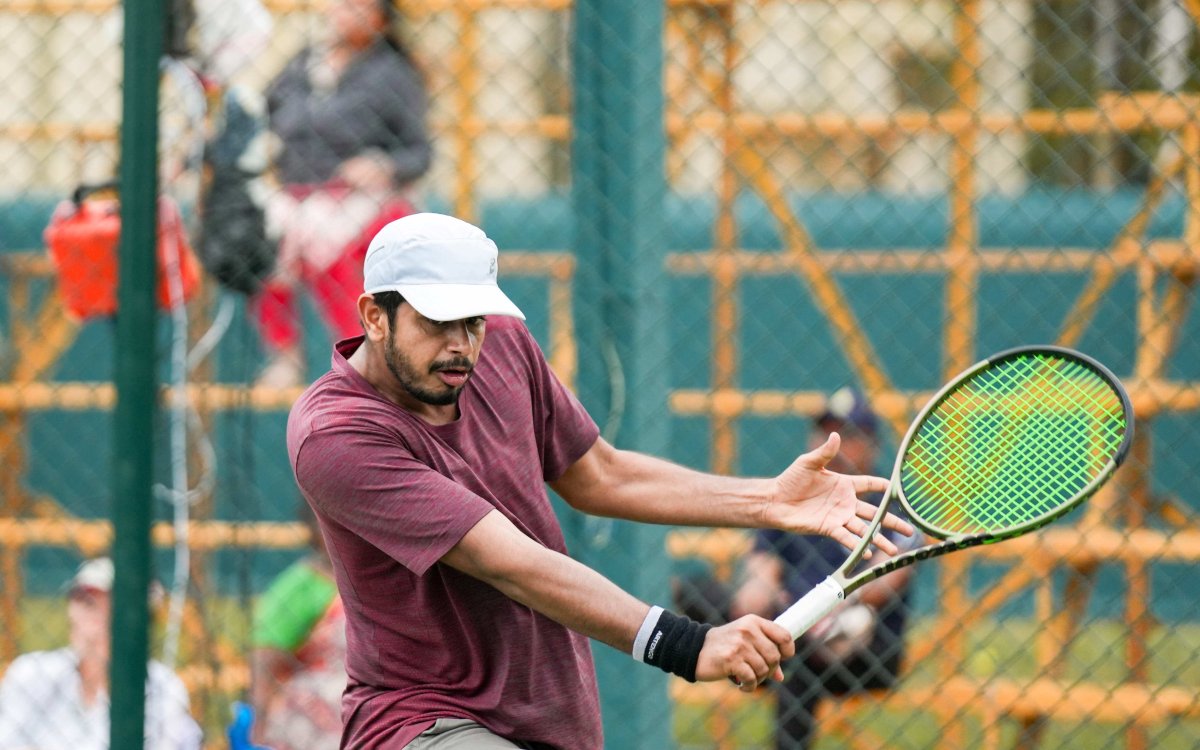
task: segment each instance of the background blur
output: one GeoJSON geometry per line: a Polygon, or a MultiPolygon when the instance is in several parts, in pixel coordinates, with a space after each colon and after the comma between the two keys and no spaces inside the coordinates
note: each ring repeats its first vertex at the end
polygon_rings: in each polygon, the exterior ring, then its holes
{"type": "MultiPolygon", "coordinates": [[[[843,384],[863,389],[886,424],[885,474],[898,432],[944,379],[998,349],[1037,342],[1075,346],[1104,362],[1127,383],[1140,420],[1132,460],[1084,510],[1036,535],[917,566],[916,613],[899,688],[824,705],[818,748],[1195,747],[1200,744],[1200,611],[1197,607],[1200,326],[1192,306],[1200,257],[1200,6],[1192,0],[811,0],[671,0],[614,10],[562,0],[403,0],[399,25],[429,89],[433,166],[413,187],[415,205],[479,222],[501,247],[501,275],[559,376],[577,390],[609,440],[722,473],[773,475],[804,449],[809,420],[843,384]]],[[[120,109],[120,9],[108,0],[0,0],[0,501],[0,670],[20,652],[66,643],[61,587],[80,560],[109,545],[113,321],[69,314],[43,236],[54,207],[77,187],[115,177],[120,109]]],[[[223,747],[230,702],[247,694],[251,607],[271,579],[307,549],[283,441],[287,409],[301,389],[255,385],[267,356],[246,299],[206,278],[183,310],[163,311],[157,344],[164,384],[180,376],[179,331],[193,348],[213,323],[228,323],[212,353],[186,373],[190,408],[165,399],[160,410],[157,578],[177,583],[176,504],[185,496],[189,523],[186,604],[174,630],[162,606],[155,655],[170,646],[211,749],[223,747]]],[[[692,689],[597,645],[610,747],[757,748],[771,745],[771,699],[716,685],[692,689]]],[[[199,161],[220,95],[232,85],[260,92],[298,49],[326,27],[320,0],[271,0],[267,42],[229,75],[204,87],[164,66],[161,126],[163,190],[180,204],[189,233],[198,233],[199,161]]],[[[572,552],[645,598],[669,604],[671,578],[701,571],[731,581],[749,544],[743,532],[633,528],[562,511],[572,552]]],[[[328,367],[330,333],[309,301],[300,308],[305,382],[328,367]]]]}

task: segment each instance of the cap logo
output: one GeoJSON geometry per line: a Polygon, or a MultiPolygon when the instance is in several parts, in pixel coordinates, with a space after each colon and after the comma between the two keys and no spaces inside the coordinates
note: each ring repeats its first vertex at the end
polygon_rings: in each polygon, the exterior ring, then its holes
{"type": "Polygon", "coordinates": [[[490,261],[489,272],[489,276],[495,277],[497,269],[497,260],[494,256],[490,261]]]}

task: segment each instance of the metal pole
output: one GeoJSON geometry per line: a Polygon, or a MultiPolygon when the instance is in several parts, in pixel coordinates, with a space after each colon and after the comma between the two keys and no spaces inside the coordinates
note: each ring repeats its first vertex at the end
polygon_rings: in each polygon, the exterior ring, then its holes
{"type": "Polygon", "coordinates": [[[124,0],[124,62],[120,176],[122,229],[119,250],[119,277],[116,334],[113,491],[112,508],[115,538],[112,552],[116,571],[113,593],[112,620],[110,740],[111,748],[136,748],[144,745],[145,695],[149,641],[150,530],[153,471],[153,431],[157,389],[155,351],[156,218],[159,66],[165,26],[165,3],[154,0],[124,0]]]}
{"type": "MultiPolygon", "coordinates": [[[[597,285],[585,291],[590,297],[603,299],[598,331],[590,331],[592,342],[612,336],[627,386],[621,427],[615,438],[619,446],[663,456],[670,447],[670,417],[667,408],[669,347],[663,223],[666,143],[663,111],[664,3],[644,0],[578,0],[575,5],[572,189],[576,252],[589,280],[597,285]]],[[[595,651],[607,747],[657,749],[671,745],[665,674],[635,663],[630,656],[600,646],[595,651]]],[[[664,527],[616,521],[604,533],[582,534],[585,542],[573,551],[584,561],[642,600],[670,607],[664,527]]]]}

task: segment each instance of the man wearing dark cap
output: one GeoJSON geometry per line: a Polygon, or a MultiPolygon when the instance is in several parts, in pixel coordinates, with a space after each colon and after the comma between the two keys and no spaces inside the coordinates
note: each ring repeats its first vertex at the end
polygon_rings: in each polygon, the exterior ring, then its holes
{"type": "MultiPolygon", "coordinates": [[[[573,507],[592,514],[653,523],[779,528],[827,535],[853,548],[875,510],[856,496],[886,487],[879,477],[839,475],[824,468],[838,451],[833,437],[773,479],[739,479],[705,474],[609,445],[578,401],[552,373],[515,304],[499,289],[497,246],[478,228],[447,215],[417,214],[390,223],[369,245],[358,312],[366,335],[337,343],[330,372],[315,382],[295,404],[288,422],[288,448],[298,485],[318,517],[346,612],[348,686],[342,702],[342,747],[355,750],[549,748],[561,750],[600,750],[604,747],[589,637],[688,680],[734,680],[750,691],[768,679],[783,679],[779,664],[795,652],[788,631],[756,615],[714,629],[638,600],[567,555],[563,535],[546,493],[547,483],[573,507]]],[[[874,541],[886,553],[895,545],[878,535],[874,541]]],[[[908,524],[890,517],[889,526],[907,530],[908,524]]]]}
{"type": "MultiPolygon", "coordinates": [[[[827,696],[893,686],[900,666],[912,568],[904,568],[869,583],[851,595],[840,608],[810,629],[797,644],[797,657],[786,669],[787,677],[776,689],[777,702],[776,747],[780,750],[802,750],[810,745],[814,728],[814,714],[820,701],[827,696]]],[[[757,532],[754,551],[745,561],[741,585],[733,597],[731,613],[735,617],[753,613],[772,618],[831,574],[846,558],[846,550],[823,537],[796,535],[774,529],[757,532]]],[[[878,419],[860,392],[844,387],[830,397],[823,412],[813,420],[809,446],[822,444],[834,431],[841,435],[841,450],[827,468],[843,473],[874,472],[879,455],[878,419]]],[[[917,535],[905,537],[887,532],[900,550],[917,547],[917,535]]],[[[877,504],[881,498],[880,494],[866,499],[877,504]]]]}

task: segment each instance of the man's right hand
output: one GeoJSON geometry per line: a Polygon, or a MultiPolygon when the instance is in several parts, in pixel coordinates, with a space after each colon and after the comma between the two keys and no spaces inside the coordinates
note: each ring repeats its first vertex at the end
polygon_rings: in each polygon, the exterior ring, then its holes
{"type": "Polygon", "coordinates": [[[701,681],[713,681],[727,678],[737,683],[742,691],[751,692],[770,678],[781,682],[784,676],[779,663],[795,655],[795,645],[789,631],[773,622],[756,615],[748,615],[726,625],[713,628],[707,632],[696,668],[696,680],[701,681]]]}

